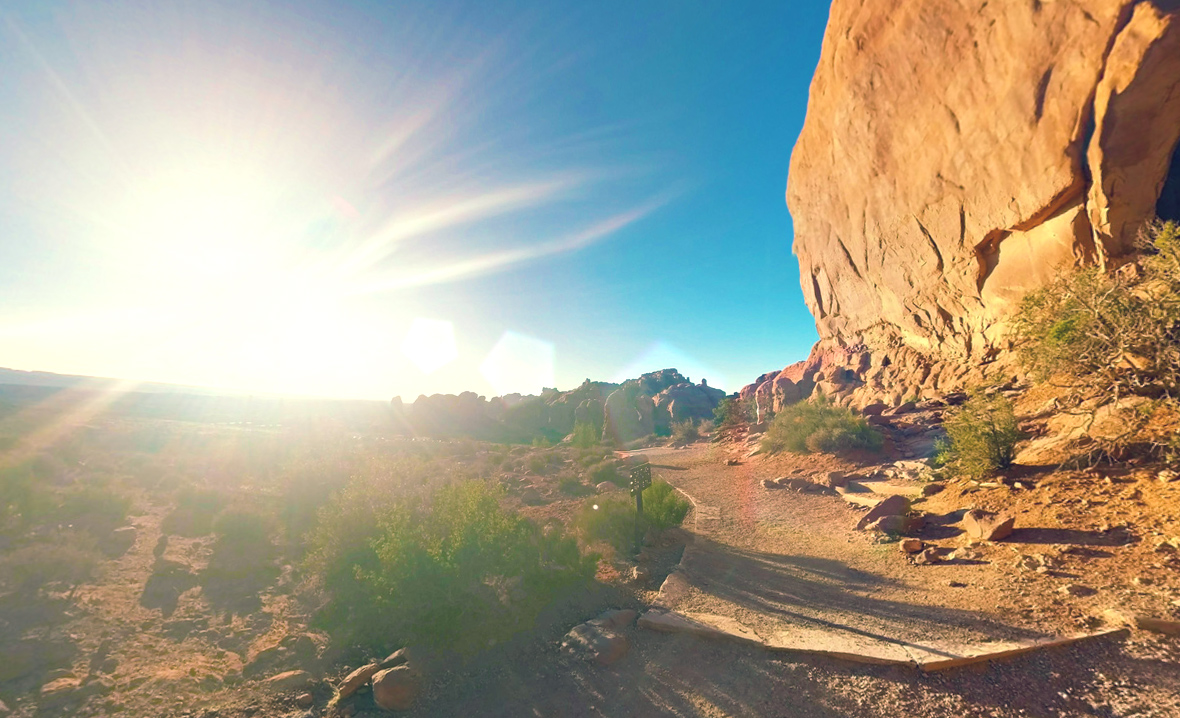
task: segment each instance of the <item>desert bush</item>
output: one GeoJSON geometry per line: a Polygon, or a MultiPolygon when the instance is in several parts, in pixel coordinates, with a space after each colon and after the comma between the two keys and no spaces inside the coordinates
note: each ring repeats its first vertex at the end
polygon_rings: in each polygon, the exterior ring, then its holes
{"type": "Polygon", "coordinates": [[[125,524],[127,515],[132,505],[132,499],[111,485],[84,485],[73,488],[64,493],[58,513],[58,521],[92,533],[96,535],[102,535],[125,524]]]}
{"type": "Polygon", "coordinates": [[[56,584],[72,592],[80,584],[94,576],[102,560],[102,556],[96,548],[95,539],[86,533],[69,531],[54,534],[46,539],[25,545],[8,552],[0,558],[0,587],[22,594],[34,594],[50,588],[56,584]]]}
{"type": "Polygon", "coordinates": [[[673,422],[671,428],[671,434],[674,441],[686,444],[694,443],[700,439],[700,433],[695,423],[690,419],[679,422],[673,422]]]}
{"type": "Polygon", "coordinates": [[[691,506],[689,502],[676,492],[675,488],[666,482],[657,480],[643,492],[643,504],[645,517],[651,526],[661,530],[681,525],[691,506]]]}
{"type": "Polygon", "coordinates": [[[1058,277],[1054,282],[1025,296],[1011,323],[1023,364],[1037,379],[1063,381],[1064,385],[1079,392],[1112,399],[1124,394],[1175,395],[1180,386],[1180,226],[1173,222],[1153,222],[1140,234],[1140,248],[1144,254],[1138,265],[1128,265],[1108,275],[1097,268],[1084,268],[1058,277]]]}
{"type": "Polygon", "coordinates": [[[712,435],[715,428],[715,422],[712,420],[704,420],[698,426],[698,430],[701,435],[712,435]]]}
{"type": "Polygon", "coordinates": [[[620,486],[626,485],[627,481],[619,473],[615,462],[608,460],[603,460],[588,469],[587,474],[590,481],[595,484],[606,482],[610,482],[620,486]]]}
{"type": "Polygon", "coordinates": [[[714,440],[719,439],[726,431],[751,422],[755,419],[752,400],[744,400],[734,397],[724,397],[714,410],[714,423],[716,430],[713,436],[714,440]]]}
{"type": "Polygon", "coordinates": [[[220,512],[212,522],[212,531],[218,543],[244,551],[256,550],[270,545],[272,527],[270,517],[259,512],[246,508],[230,507],[220,512]]]}
{"type": "Polygon", "coordinates": [[[637,530],[642,534],[648,528],[666,529],[682,523],[690,507],[689,502],[678,495],[673,487],[666,482],[654,481],[652,485],[644,491],[644,513],[642,519],[636,516],[634,499],[628,496],[610,495],[588,499],[580,508],[574,519],[574,527],[588,544],[603,543],[609,545],[618,553],[626,553],[633,547],[637,530]]]}
{"type": "Polygon", "coordinates": [[[222,493],[213,489],[187,486],[178,491],[176,495],[177,506],[162,522],[162,528],[165,533],[186,536],[201,536],[211,532],[213,519],[224,505],[226,498],[222,493]]]}
{"type": "Polygon", "coordinates": [[[588,487],[576,476],[563,476],[558,481],[558,490],[562,493],[572,496],[580,496],[593,491],[588,487]]]}
{"type": "Polygon", "coordinates": [[[546,453],[540,452],[534,454],[529,457],[526,463],[529,470],[535,473],[541,473],[550,465],[550,455],[546,453]]]}
{"type": "Polygon", "coordinates": [[[986,395],[975,393],[963,405],[949,412],[943,422],[950,441],[940,446],[936,461],[943,465],[948,465],[966,475],[978,478],[1008,467],[1013,462],[1015,445],[1020,436],[1011,401],[999,393],[986,395]]]}
{"type": "Polygon", "coordinates": [[[761,443],[762,450],[771,453],[786,451],[803,454],[826,452],[831,453],[855,449],[880,450],[883,441],[879,433],[866,423],[864,418],[855,414],[849,409],[832,405],[823,396],[789,405],[777,414],[771,423],[761,443]]]}
{"type": "Polygon", "coordinates": [[[580,422],[576,422],[573,428],[571,441],[571,445],[578,448],[590,448],[598,445],[600,433],[592,423],[580,422]]]}
{"type": "MultiPolygon", "coordinates": [[[[557,529],[545,530],[499,504],[500,492],[485,482],[469,481],[446,486],[428,495],[398,501],[380,511],[377,525],[357,537],[366,548],[359,554],[333,543],[331,530],[319,534],[320,544],[311,564],[331,598],[316,619],[339,638],[384,647],[406,643],[427,644],[437,649],[473,652],[530,625],[538,612],[561,592],[593,576],[598,557],[581,555],[576,542],[557,529]]],[[[356,508],[341,504],[351,498],[347,491],[324,512],[327,522],[354,512],[356,508]]]]}

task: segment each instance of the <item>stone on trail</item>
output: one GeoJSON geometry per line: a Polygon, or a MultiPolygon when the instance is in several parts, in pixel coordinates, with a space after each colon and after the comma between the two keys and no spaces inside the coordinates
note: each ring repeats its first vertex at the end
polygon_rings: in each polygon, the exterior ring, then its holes
{"type": "Polygon", "coordinates": [[[360,667],[350,673],[337,687],[340,700],[348,698],[363,686],[368,683],[375,674],[381,669],[378,663],[374,662],[360,667]]]}
{"type": "Polygon", "coordinates": [[[378,706],[387,710],[409,710],[421,692],[421,675],[407,664],[380,671],[372,677],[373,698],[378,706]]]}
{"type": "Polygon", "coordinates": [[[937,548],[932,547],[924,550],[914,556],[914,563],[921,565],[930,565],[942,562],[941,554],[937,548]]]}
{"type": "Polygon", "coordinates": [[[632,623],[636,619],[638,612],[633,609],[612,609],[604,612],[597,617],[587,622],[593,625],[611,628],[620,628],[625,627],[632,623]]]}
{"type": "Polygon", "coordinates": [[[1088,586],[1081,584],[1067,584],[1059,589],[1060,592],[1075,597],[1084,597],[1093,595],[1097,593],[1096,590],[1088,586]]]}
{"type": "Polygon", "coordinates": [[[777,490],[785,488],[775,480],[769,479],[762,479],[761,482],[762,487],[767,490],[777,490]]]}
{"type": "Polygon", "coordinates": [[[932,482],[923,486],[922,491],[922,495],[926,497],[932,496],[942,492],[945,488],[944,484],[936,482],[932,482]]]}
{"type": "MultiPolygon", "coordinates": [[[[603,624],[597,625],[596,620],[577,625],[567,633],[562,642],[562,650],[585,660],[592,660],[601,665],[611,665],[624,657],[630,649],[628,638],[616,630],[617,626],[603,624]]],[[[610,622],[614,618],[605,620],[610,622]]]]}
{"type": "Polygon", "coordinates": [[[278,674],[267,679],[263,683],[269,689],[277,691],[285,691],[305,687],[311,683],[313,679],[312,675],[308,672],[303,670],[292,670],[278,674]]]}
{"type": "Polygon", "coordinates": [[[1014,528],[1015,517],[1004,516],[979,509],[972,509],[965,514],[962,522],[965,530],[969,537],[976,540],[997,541],[1004,539],[1011,534],[1014,528]]]}
{"type": "Polygon", "coordinates": [[[916,553],[920,551],[924,548],[924,544],[920,539],[912,538],[906,538],[900,542],[899,547],[902,551],[908,554],[916,553]]]}
{"type": "Polygon", "coordinates": [[[861,517],[856,526],[856,530],[863,530],[871,523],[885,516],[904,515],[909,511],[910,503],[908,499],[900,495],[890,495],[861,517]]]}
{"type": "Polygon", "coordinates": [[[854,478],[842,472],[836,471],[832,471],[819,475],[818,479],[818,483],[832,489],[845,486],[854,478]]]}
{"type": "Polygon", "coordinates": [[[1116,625],[1123,626],[1123,625],[1142,630],[1176,636],[1180,636],[1180,621],[1154,618],[1137,614],[1127,611],[1112,609],[1108,609],[1101,614],[1107,622],[1116,625]]]}

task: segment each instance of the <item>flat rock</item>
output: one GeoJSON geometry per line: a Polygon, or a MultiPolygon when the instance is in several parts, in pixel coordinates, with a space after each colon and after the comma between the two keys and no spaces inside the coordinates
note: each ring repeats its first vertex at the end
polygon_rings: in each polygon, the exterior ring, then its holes
{"type": "Polygon", "coordinates": [[[871,523],[885,516],[898,515],[903,515],[909,511],[910,503],[905,497],[897,495],[887,497],[862,516],[856,525],[856,530],[862,530],[871,523]]]}
{"type": "Polygon", "coordinates": [[[280,691],[284,691],[293,690],[306,687],[313,681],[313,677],[309,672],[302,670],[291,670],[273,676],[263,681],[264,686],[271,690],[280,691]]]}
{"type": "Polygon", "coordinates": [[[349,697],[362,687],[368,683],[375,674],[381,670],[377,661],[357,668],[341,681],[337,688],[341,700],[349,697]]]}

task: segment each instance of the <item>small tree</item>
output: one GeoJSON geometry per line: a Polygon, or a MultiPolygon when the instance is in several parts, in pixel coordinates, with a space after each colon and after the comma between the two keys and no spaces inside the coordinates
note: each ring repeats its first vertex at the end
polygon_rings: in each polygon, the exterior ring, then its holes
{"type": "Polygon", "coordinates": [[[944,445],[938,458],[941,463],[955,464],[962,473],[972,477],[979,478],[1010,466],[1014,460],[1016,443],[1020,437],[1012,402],[999,393],[988,396],[975,394],[943,421],[949,438],[949,445],[944,445]]]}
{"type": "Polygon", "coordinates": [[[582,422],[577,422],[574,424],[571,441],[571,445],[578,448],[591,448],[597,446],[599,442],[599,431],[592,423],[582,422]]]}
{"type": "Polygon", "coordinates": [[[671,432],[673,440],[679,443],[686,444],[694,443],[700,439],[700,433],[695,423],[690,418],[680,422],[673,422],[671,428],[671,432]]]}

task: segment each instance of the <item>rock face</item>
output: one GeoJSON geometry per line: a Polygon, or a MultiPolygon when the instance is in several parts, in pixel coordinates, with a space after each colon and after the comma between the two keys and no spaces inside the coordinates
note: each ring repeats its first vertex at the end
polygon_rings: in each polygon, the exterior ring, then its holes
{"type": "MultiPolygon", "coordinates": [[[[942,363],[1002,359],[1007,348],[1003,321],[1024,293],[1049,281],[1060,268],[1085,263],[1116,267],[1130,253],[1139,226],[1158,212],[1165,219],[1180,215],[1180,6],[1174,1],[1080,0],[1076,2],[976,3],[924,0],[901,4],[880,0],[834,0],[803,128],[792,157],[787,190],[805,299],[815,318],[821,338],[819,352],[862,351],[870,366],[834,364],[859,371],[858,380],[869,385],[866,374],[889,358],[896,372],[899,354],[912,354],[910,375],[942,363]]],[[[780,372],[753,384],[749,395],[770,406],[810,392],[809,381],[829,390],[841,388],[840,381],[780,372]]],[[[963,377],[945,377],[950,387],[963,377]]]]}

